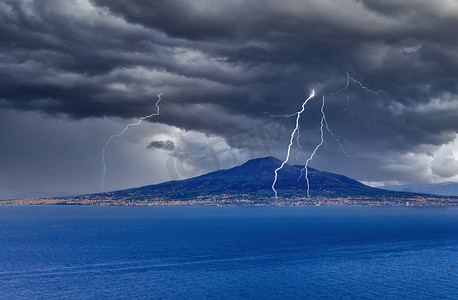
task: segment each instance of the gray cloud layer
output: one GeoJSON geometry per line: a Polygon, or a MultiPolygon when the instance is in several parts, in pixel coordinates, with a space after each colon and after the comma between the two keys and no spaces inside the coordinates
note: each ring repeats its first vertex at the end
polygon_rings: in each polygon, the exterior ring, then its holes
{"type": "MultiPolygon", "coordinates": [[[[44,112],[52,115],[63,114],[75,119],[111,116],[129,118],[144,115],[152,110],[154,97],[163,90],[166,102],[162,103],[161,116],[154,121],[225,138],[268,118],[263,112],[288,113],[298,110],[302,101],[313,87],[319,96],[328,96],[327,109],[329,123],[338,134],[352,142],[354,153],[367,157],[367,166],[378,165],[389,154],[401,156],[407,153],[421,151],[423,146],[436,146],[453,141],[458,130],[458,5],[456,1],[378,1],[374,0],[316,1],[114,1],[96,0],[88,2],[82,0],[73,2],[37,1],[5,1],[0,4],[0,107],[44,112]],[[334,98],[329,95],[346,85],[346,72],[374,90],[383,89],[389,94],[389,99],[368,93],[354,85],[349,86],[350,104],[348,110],[344,92],[334,98]]],[[[304,137],[316,130],[317,118],[313,112],[319,109],[319,100],[309,106],[310,112],[301,125],[304,137]]],[[[382,180],[391,174],[359,167],[350,174],[370,180],[382,180]]],[[[437,159],[436,173],[450,175],[449,163],[445,159],[437,159]]],[[[303,139],[304,147],[311,146],[316,140],[303,139]]],[[[324,168],[332,164],[323,159],[318,161],[324,168]]],[[[229,146],[238,146],[228,138],[229,146]]]]}

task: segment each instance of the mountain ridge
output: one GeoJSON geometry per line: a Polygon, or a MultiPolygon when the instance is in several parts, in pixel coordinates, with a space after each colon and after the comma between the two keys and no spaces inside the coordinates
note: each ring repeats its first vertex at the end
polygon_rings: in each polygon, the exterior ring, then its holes
{"type": "MultiPolygon", "coordinates": [[[[163,187],[169,187],[172,185],[178,185],[182,191],[189,190],[190,184],[194,184],[198,183],[201,187],[205,186],[207,190],[223,192],[230,190],[242,190],[246,192],[255,192],[261,190],[266,190],[271,192],[273,197],[272,185],[274,178],[274,171],[281,165],[282,161],[270,156],[250,160],[239,166],[228,169],[219,170],[191,178],[135,188],[133,189],[152,189],[156,190],[163,187]]],[[[308,168],[308,174],[311,191],[318,189],[329,188],[351,188],[374,189],[346,176],[333,173],[320,171],[312,168],[308,168]]],[[[278,190],[294,190],[306,192],[306,180],[304,175],[301,176],[303,166],[285,164],[278,174],[276,186],[278,190]]]]}
{"type": "Polygon", "coordinates": [[[241,165],[204,174],[196,177],[110,192],[76,196],[41,199],[29,199],[5,201],[0,202],[4,204],[86,204],[109,205],[418,205],[458,205],[458,197],[442,197],[384,190],[367,186],[356,180],[339,174],[308,168],[308,174],[311,197],[307,197],[307,182],[302,173],[304,166],[284,164],[283,168],[278,171],[276,186],[278,197],[274,197],[272,186],[274,179],[274,171],[281,166],[282,162],[272,156],[249,160],[241,165]]]}
{"type": "Polygon", "coordinates": [[[393,185],[389,185],[377,187],[377,188],[395,191],[409,192],[427,194],[446,196],[458,196],[458,183],[454,182],[442,182],[444,183],[430,184],[413,184],[393,185]]]}

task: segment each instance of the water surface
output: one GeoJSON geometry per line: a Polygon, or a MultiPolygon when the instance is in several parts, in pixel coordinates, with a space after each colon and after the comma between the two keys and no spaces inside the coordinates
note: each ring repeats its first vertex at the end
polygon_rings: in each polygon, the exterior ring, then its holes
{"type": "Polygon", "coordinates": [[[285,298],[430,299],[458,299],[458,210],[454,208],[353,207],[109,207],[87,206],[42,206],[8,207],[0,207],[0,297],[5,299],[18,298],[166,298],[174,299],[191,298],[272,298],[281,299],[285,298]]]}

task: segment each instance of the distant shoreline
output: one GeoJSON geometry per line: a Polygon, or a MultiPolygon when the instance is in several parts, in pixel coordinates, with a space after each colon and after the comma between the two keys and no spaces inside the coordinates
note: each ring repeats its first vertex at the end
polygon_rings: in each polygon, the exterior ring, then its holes
{"type": "Polygon", "coordinates": [[[54,198],[32,198],[20,199],[0,200],[0,206],[57,205],[83,205],[106,206],[379,206],[396,207],[400,206],[425,207],[452,206],[458,206],[458,197],[428,196],[415,196],[408,198],[389,198],[349,197],[327,198],[322,197],[310,198],[261,198],[227,197],[220,195],[216,197],[202,197],[194,199],[115,199],[108,197],[94,197],[94,195],[86,195],[84,196],[54,198]]]}

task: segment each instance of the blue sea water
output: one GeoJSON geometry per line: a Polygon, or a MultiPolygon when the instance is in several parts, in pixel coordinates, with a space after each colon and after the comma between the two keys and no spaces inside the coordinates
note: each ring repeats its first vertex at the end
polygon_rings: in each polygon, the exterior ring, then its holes
{"type": "Polygon", "coordinates": [[[61,206],[9,207],[0,207],[0,299],[99,299],[103,298],[140,299],[276,299],[295,298],[318,299],[458,299],[458,208],[352,207],[129,207],[61,206]]]}

